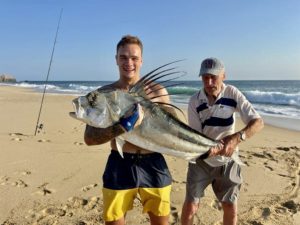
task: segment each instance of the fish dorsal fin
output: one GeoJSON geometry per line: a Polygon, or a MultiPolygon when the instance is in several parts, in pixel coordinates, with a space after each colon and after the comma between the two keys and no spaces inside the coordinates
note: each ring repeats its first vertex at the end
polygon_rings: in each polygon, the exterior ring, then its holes
{"type": "MultiPolygon", "coordinates": [[[[144,101],[152,100],[163,96],[168,96],[171,94],[162,95],[158,95],[154,97],[148,97],[152,93],[168,87],[176,86],[177,85],[181,83],[174,84],[170,84],[163,86],[160,85],[160,84],[175,80],[186,75],[186,72],[182,71],[176,71],[177,67],[173,67],[169,68],[166,66],[168,66],[175,63],[183,61],[184,60],[177,60],[163,65],[153,70],[147,74],[140,78],[140,79],[129,91],[130,93],[138,95],[143,97],[145,98],[139,101],[140,103],[144,101]],[[176,76],[166,80],[155,82],[156,81],[160,79],[168,76],[172,76],[173,75],[178,75],[176,76]]],[[[154,102],[160,105],[167,105],[174,108],[180,111],[184,116],[184,114],[181,109],[176,106],[172,104],[160,102],[154,102]]],[[[185,116],[184,117],[186,120],[185,116]]]]}
{"type": "Polygon", "coordinates": [[[176,109],[177,110],[182,114],[186,121],[185,113],[184,115],[184,113],[181,109],[174,105],[169,103],[161,102],[155,102],[156,104],[169,106],[176,109]]]}
{"type": "Polygon", "coordinates": [[[138,95],[142,96],[146,96],[145,90],[144,90],[146,86],[151,84],[154,81],[163,77],[175,74],[181,73],[183,72],[175,71],[176,67],[168,68],[164,70],[160,71],[159,70],[166,67],[170,65],[184,60],[177,60],[172,62],[163,65],[153,70],[147,74],[140,78],[140,80],[128,91],[131,93],[135,93],[138,95]]]}

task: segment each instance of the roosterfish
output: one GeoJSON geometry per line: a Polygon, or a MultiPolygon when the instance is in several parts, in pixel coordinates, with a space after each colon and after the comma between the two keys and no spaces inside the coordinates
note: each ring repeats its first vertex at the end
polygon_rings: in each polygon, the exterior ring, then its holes
{"type": "MultiPolygon", "coordinates": [[[[166,67],[178,61],[175,61],[159,67],[142,77],[128,92],[122,90],[107,88],[101,88],[93,91],[84,96],[79,96],[72,101],[75,112],[70,112],[70,116],[91,126],[98,128],[106,128],[119,122],[120,118],[135,105],[142,107],[144,114],[141,124],[130,131],[116,137],[117,150],[122,157],[122,147],[125,141],[129,142],[135,145],[148,150],[181,158],[195,163],[198,158],[204,159],[209,157],[211,148],[220,145],[218,141],[209,138],[190,127],[165,109],[164,105],[168,105],[181,111],[179,108],[171,104],[157,102],[153,102],[147,97],[149,85],[153,90],[156,86],[160,88],[159,84],[167,81],[155,82],[155,81],[164,77],[180,73],[180,71],[174,71],[176,67],[170,68],[166,67]]],[[[237,157],[232,159],[238,163],[242,164],[241,160],[237,157]]],[[[175,78],[167,80],[168,81],[172,80],[175,78]]]]}

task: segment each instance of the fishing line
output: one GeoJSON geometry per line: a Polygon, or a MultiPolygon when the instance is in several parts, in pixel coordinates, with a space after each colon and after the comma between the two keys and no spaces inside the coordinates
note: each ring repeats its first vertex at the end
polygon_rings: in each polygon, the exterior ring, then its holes
{"type": "Polygon", "coordinates": [[[57,40],[58,33],[61,20],[63,11],[63,7],[60,12],[60,14],[58,23],[56,33],[52,50],[50,61],[46,78],[44,88],[41,102],[38,116],[36,126],[34,135],[36,136],[37,131],[39,133],[43,128],[43,124],[41,123],[40,125],[39,122],[40,118],[43,104],[44,98],[46,92],[48,81],[49,76],[51,68],[53,57],[57,40]]]}

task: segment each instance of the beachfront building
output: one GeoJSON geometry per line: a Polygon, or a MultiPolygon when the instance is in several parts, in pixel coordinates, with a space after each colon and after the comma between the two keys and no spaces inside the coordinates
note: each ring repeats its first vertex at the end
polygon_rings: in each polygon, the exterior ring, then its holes
{"type": "Polygon", "coordinates": [[[16,82],[16,78],[14,76],[6,74],[1,74],[0,77],[0,82],[16,82]]]}

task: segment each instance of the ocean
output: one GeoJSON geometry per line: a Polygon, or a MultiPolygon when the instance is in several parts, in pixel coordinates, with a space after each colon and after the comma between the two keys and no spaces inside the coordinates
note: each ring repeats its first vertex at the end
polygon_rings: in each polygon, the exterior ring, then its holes
{"type": "MultiPolygon", "coordinates": [[[[291,119],[295,119],[300,121],[300,80],[257,80],[251,81],[247,80],[229,80],[224,82],[236,86],[247,98],[254,106],[257,111],[262,115],[291,119]]],[[[48,81],[47,86],[46,93],[78,95],[84,95],[89,92],[102,86],[111,83],[110,81],[48,81]]],[[[186,107],[189,99],[192,94],[196,92],[203,86],[199,79],[198,81],[171,81],[164,83],[165,86],[177,84],[178,85],[167,88],[171,98],[172,103],[181,107],[186,107]]],[[[41,81],[27,81],[25,82],[19,82],[15,84],[9,84],[11,85],[26,88],[30,88],[40,92],[44,91],[45,82],[41,81]]]]}

